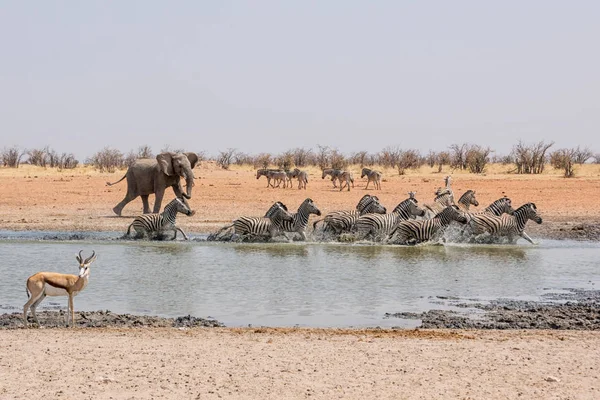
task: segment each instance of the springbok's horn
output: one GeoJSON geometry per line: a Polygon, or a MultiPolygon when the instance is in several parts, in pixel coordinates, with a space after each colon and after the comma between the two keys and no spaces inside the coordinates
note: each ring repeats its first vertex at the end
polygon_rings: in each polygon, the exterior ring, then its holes
{"type": "Polygon", "coordinates": [[[83,250],[80,250],[79,254],[76,258],[78,261],[79,262],[81,263],[83,259],[82,256],[82,254],[83,250]]]}
{"type": "Polygon", "coordinates": [[[95,256],[95,252],[93,249],[92,254],[89,258],[86,259],[84,263],[87,263],[91,261],[95,256]]]}

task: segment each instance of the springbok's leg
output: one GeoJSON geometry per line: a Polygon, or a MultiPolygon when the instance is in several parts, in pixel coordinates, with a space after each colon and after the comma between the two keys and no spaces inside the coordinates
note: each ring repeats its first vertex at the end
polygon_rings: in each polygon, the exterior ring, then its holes
{"type": "MultiPolygon", "coordinates": [[[[69,294],[69,305],[71,320],[71,327],[75,326],[74,325],[74,311],[73,300],[73,296],[70,292],[69,294]]],[[[68,327],[68,323],[67,321],[67,325],[68,327]]]]}
{"type": "Polygon", "coordinates": [[[43,301],[46,296],[45,292],[42,292],[42,294],[31,306],[31,312],[33,316],[35,323],[39,325],[39,322],[36,313],[37,306],[43,301]]]}
{"type": "Polygon", "coordinates": [[[43,289],[40,293],[35,296],[32,294],[31,296],[24,306],[23,311],[23,317],[25,326],[27,326],[27,312],[31,305],[36,302],[43,293],[43,289]]]}

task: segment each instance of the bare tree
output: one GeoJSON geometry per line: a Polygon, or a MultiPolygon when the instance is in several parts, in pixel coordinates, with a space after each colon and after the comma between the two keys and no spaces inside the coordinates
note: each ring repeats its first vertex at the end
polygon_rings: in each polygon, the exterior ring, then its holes
{"type": "Polygon", "coordinates": [[[148,145],[143,145],[138,148],[137,154],[137,158],[153,158],[155,157],[153,153],[152,148],[148,145]]]}
{"type": "Polygon", "coordinates": [[[593,158],[594,158],[594,163],[596,164],[600,164],[600,153],[596,153],[593,158]]]}
{"type": "Polygon", "coordinates": [[[22,158],[25,154],[25,151],[21,150],[16,146],[9,148],[4,148],[0,154],[0,158],[2,162],[2,165],[6,167],[17,168],[19,167],[22,158]]]}
{"type": "Polygon", "coordinates": [[[579,164],[581,165],[585,163],[592,158],[593,158],[594,154],[590,148],[586,147],[582,149],[581,149],[579,145],[575,150],[574,161],[579,164]]]}
{"type": "Polygon", "coordinates": [[[352,164],[356,165],[360,165],[361,168],[365,166],[367,161],[368,152],[366,151],[360,151],[354,153],[350,156],[349,161],[352,164]]]}
{"type": "Polygon", "coordinates": [[[428,154],[425,156],[426,158],[427,165],[431,168],[433,168],[436,164],[438,156],[438,155],[435,151],[431,150],[429,150],[428,154]]]}
{"type": "Polygon", "coordinates": [[[310,160],[314,155],[311,149],[297,148],[293,150],[292,149],[293,157],[293,164],[298,167],[304,167],[308,165],[309,165],[310,160]]]}
{"type": "Polygon", "coordinates": [[[512,156],[517,167],[517,173],[522,174],[539,174],[543,172],[545,163],[546,163],[547,159],[546,153],[550,147],[555,143],[553,142],[547,143],[543,141],[533,144],[527,145],[520,141],[513,147],[512,156]]]}
{"type": "Polygon", "coordinates": [[[399,164],[400,158],[403,152],[399,147],[388,146],[379,152],[379,164],[385,167],[395,168],[399,164]]]}
{"type": "Polygon", "coordinates": [[[72,153],[66,154],[68,153],[62,153],[58,160],[58,162],[57,166],[59,170],[67,169],[71,169],[75,168],[78,164],[79,162],[72,153]]]}
{"type": "Polygon", "coordinates": [[[328,146],[325,146],[317,145],[317,149],[316,160],[317,166],[322,170],[327,168],[329,164],[329,156],[330,150],[328,146]]]}
{"type": "Polygon", "coordinates": [[[450,166],[454,169],[460,169],[462,170],[467,169],[467,163],[466,159],[469,146],[466,142],[462,144],[454,144],[450,146],[450,158],[451,156],[450,166]]]}
{"type": "Polygon", "coordinates": [[[125,164],[125,159],[123,155],[119,150],[108,147],[105,147],[100,151],[96,153],[88,159],[88,163],[94,166],[94,167],[102,172],[114,172],[116,168],[122,168],[125,164]]]}
{"type": "Polygon", "coordinates": [[[488,147],[485,148],[478,145],[473,145],[468,147],[465,158],[466,165],[470,173],[483,173],[489,161],[489,156],[492,150],[488,147]]]}
{"type": "Polygon", "coordinates": [[[574,167],[576,160],[578,148],[572,148],[570,149],[560,149],[553,152],[550,156],[550,163],[554,168],[563,170],[565,178],[574,177],[574,167]]]}
{"type": "Polygon", "coordinates": [[[450,165],[451,161],[451,157],[449,152],[445,151],[442,151],[437,154],[436,162],[438,166],[438,173],[441,173],[444,165],[450,165]]]}
{"type": "Polygon", "coordinates": [[[233,148],[229,148],[225,151],[220,151],[219,155],[217,159],[217,165],[218,165],[222,168],[228,170],[233,160],[237,150],[233,148]]]}
{"type": "Polygon", "coordinates": [[[329,158],[330,156],[331,167],[337,169],[344,169],[348,166],[348,162],[345,156],[340,152],[336,149],[333,149],[330,153],[329,158]]]}
{"type": "Polygon", "coordinates": [[[41,149],[32,149],[27,151],[28,159],[29,164],[46,168],[47,164],[47,158],[48,146],[41,149]]]}
{"type": "Polygon", "coordinates": [[[420,167],[423,163],[422,164],[423,159],[418,151],[411,149],[412,150],[401,151],[398,159],[397,166],[398,171],[399,175],[404,175],[407,169],[416,169],[420,167]]]}

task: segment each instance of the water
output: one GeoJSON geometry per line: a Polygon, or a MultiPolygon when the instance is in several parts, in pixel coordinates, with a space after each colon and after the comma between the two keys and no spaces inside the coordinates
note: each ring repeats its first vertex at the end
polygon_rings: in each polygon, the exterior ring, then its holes
{"type": "MultiPolygon", "coordinates": [[[[318,327],[411,326],[415,321],[384,318],[385,313],[414,312],[451,307],[446,298],[486,300],[500,298],[539,300],[540,295],[568,288],[593,289],[600,287],[599,244],[564,241],[544,241],[538,246],[468,246],[464,245],[403,247],[391,246],[335,244],[226,244],[199,242],[126,242],[106,240],[110,235],[93,236],[93,240],[61,241],[33,241],[37,234],[29,234],[28,239],[15,235],[11,237],[5,233],[0,241],[0,273],[3,277],[0,293],[0,312],[20,311],[26,300],[25,283],[28,276],[39,271],[77,273],[75,255],[83,248],[85,257],[94,249],[99,256],[92,266],[89,286],[75,300],[76,310],[110,310],[114,312],[155,315],[171,317],[190,314],[199,317],[213,317],[229,326],[305,326],[318,327]]],[[[47,298],[39,309],[66,308],[66,298],[47,298]]]]}

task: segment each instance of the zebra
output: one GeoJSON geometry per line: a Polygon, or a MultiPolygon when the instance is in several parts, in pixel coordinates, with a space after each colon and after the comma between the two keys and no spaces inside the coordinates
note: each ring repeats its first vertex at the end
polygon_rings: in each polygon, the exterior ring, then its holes
{"type": "MultiPolygon", "coordinates": [[[[322,172],[322,179],[325,179],[326,176],[331,176],[331,180],[334,188],[337,188],[336,181],[337,180],[339,180],[339,176],[341,175],[342,171],[338,169],[324,169],[322,172]]],[[[340,183],[341,185],[341,180],[340,183]]]]}
{"type": "Polygon", "coordinates": [[[509,243],[514,244],[519,239],[514,236],[522,237],[532,244],[536,244],[524,231],[527,221],[531,219],[538,224],[542,224],[542,219],[537,213],[537,208],[535,203],[526,203],[514,211],[513,215],[504,214],[499,216],[487,214],[478,214],[471,216],[469,223],[474,235],[482,235],[487,233],[491,236],[507,236],[509,243]]]}
{"type": "Polygon", "coordinates": [[[308,174],[306,171],[302,171],[297,168],[295,168],[292,172],[292,178],[297,178],[298,182],[298,189],[305,189],[306,191],[306,186],[308,182],[308,174]]]}
{"type": "Polygon", "coordinates": [[[282,221],[293,221],[292,215],[288,212],[286,207],[280,202],[276,202],[271,208],[270,213],[271,217],[247,217],[243,216],[233,221],[233,223],[220,229],[219,231],[210,235],[207,239],[209,241],[220,240],[232,240],[237,239],[246,240],[250,240],[256,237],[261,238],[272,238],[278,236],[282,231],[282,221]],[[225,235],[226,232],[231,234],[228,239],[225,235]],[[230,233],[231,228],[233,228],[233,234],[230,233]]]}
{"type": "Polygon", "coordinates": [[[166,205],[162,213],[154,213],[137,216],[129,226],[125,237],[129,236],[132,226],[136,232],[136,239],[147,236],[150,240],[155,236],[161,235],[166,231],[173,231],[174,234],[171,240],[176,239],[177,231],[181,232],[186,240],[189,239],[183,230],[175,225],[177,212],[180,212],[189,216],[194,214],[182,198],[176,198],[166,205]]]}
{"type": "Polygon", "coordinates": [[[386,208],[381,204],[376,196],[369,195],[367,194],[362,197],[358,203],[355,210],[349,211],[335,211],[327,214],[324,219],[315,221],[312,228],[316,230],[318,222],[323,221],[324,224],[323,231],[338,234],[345,232],[349,232],[354,225],[357,219],[362,215],[371,213],[382,214],[386,213],[386,208]]]}
{"type": "MultiPolygon", "coordinates": [[[[291,232],[300,234],[302,240],[306,241],[306,230],[310,214],[321,215],[321,211],[317,208],[312,199],[308,198],[307,197],[299,207],[296,213],[291,214],[293,217],[293,221],[287,221],[285,220],[281,221],[281,230],[284,232],[291,232]]],[[[287,211],[287,207],[278,201],[266,212],[265,217],[271,217],[276,209],[276,206],[279,202],[287,211]]]]}
{"type": "Polygon", "coordinates": [[[454,199],[452,191],[444,190],[439,191],[438,189],[439,194],[435,198],[433,203],[429,203],[424,205],[426,211],[425,218],[430,219],[434,217],[442,211],[449,206],[454,205],[454,199]]]}
{"type": "Polygon", "coordinates": [[[492,203],[482,211],[477,213],[467,213],[471,219],[472,218],[484,214],[499,216],[505,213],[509,215],[513,215],[515,210],[512,207],[511,201],[509,197],[504,197],[496,200],[492,203]]]}
{"type": "Polygon", "coordinates": [[[424,242],[430,240],[440,233],[453,221],[464,223],[468,222],[468,218],[464,214],[459,211],[458,207],[454,205],[450,205],[445,208],[432,219],[424,220],[409,220],[401,221],[388,237],[385,241],[386,243],[405,244],[424,242]]]}
{"type": "Polygon", "coordinates": [[[384,238],[402,221],[407,220],[413,216],[423,216],[426,211],[418,206],[418,201],[414,198],[414,194],[410,193],[408,198],[397,205],[391,213],[387,214],[365,214],[359,217],[356,222],[353,229],[355,239],[363,239],[369,235],[375,240],[380,240],[384,238]]]}
{"type": "MultiPolygon", "coordinates": [[[[258,169],[256,175],[256,179],[258,180],[261,176],[265,176],[267,180],[267,188],[270,187],[275,187],[271,182],[272,179],[275,179],[274,173],[278,173],[283,172],[281,170],[265,169],[258,169]]],[[[280,174],[278,174],[276,178],[281,178],[280,174]]]]}
{"type": "Polygon", "coordinates": [[[375,186],[375,189],[380,190],[381,190],[381,183],[382,173],[378,171],[372,170],[368,168],[362,168],[361,177],[363,179],[366,175],[368,180],[366,185],[365,190],[368,190],[369,182],[373,182],[375,186]]]}
{"type": "Polygon", "coordinates": [[[341,172],[338,177],[338,180],[340,184],[340,191],[342,191],[344,187],[347,187],[349,192],[350,190],[350,183],[352,184],[352,188],[354,188],[354,179],[352,173],[348,171],[341,171],[341,172]]]}
{"type": "Polygon", "coordinates": [[[479,206],[479,202],[477,201],[475,191],[473,190],[467,190],[460,198],[456,204],[462,212],[463,211],[468,212],[470,207],[470,205],[479,206]]]}

